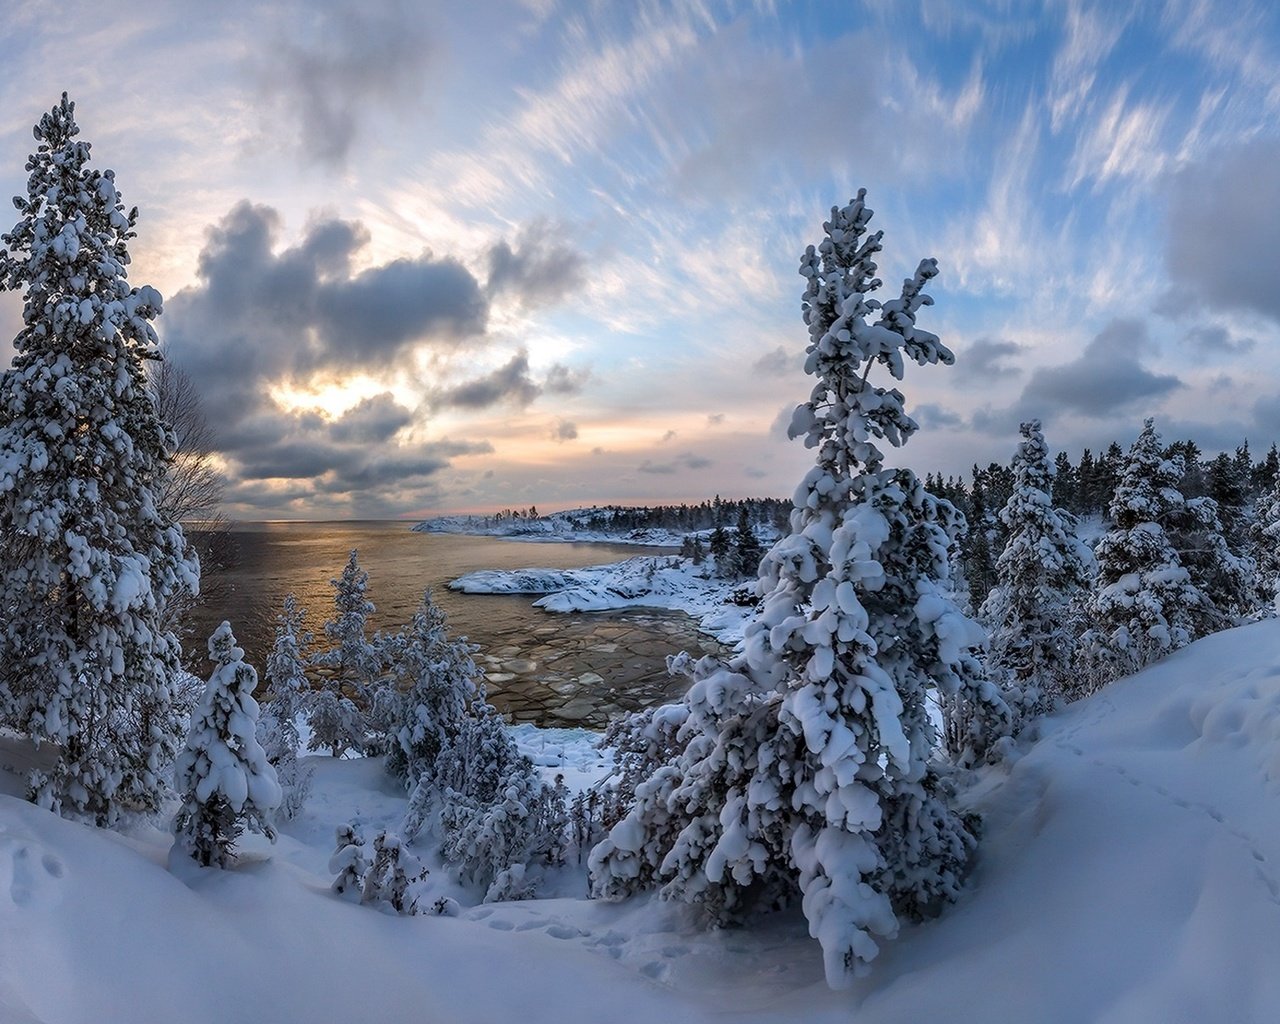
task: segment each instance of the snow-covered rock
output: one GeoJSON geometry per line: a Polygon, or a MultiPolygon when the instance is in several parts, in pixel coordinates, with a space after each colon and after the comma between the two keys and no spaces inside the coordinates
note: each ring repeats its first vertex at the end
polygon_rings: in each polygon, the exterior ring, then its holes
{"type": "Polygon", "coordinates": [[[699,620],[701,630],[728,644],[739,642],[750,610],[734,604],[731,597],[744,585],[704,575],[704,569],[676,556],[641,556],[616,563],[571,570],[548,569],[484,570],[469,573],[448,583],[451,589],[470,594],[520,594],[543,595],[533,606],[552,612],[597,612],[641,607],[682,611],[699,620]]]}

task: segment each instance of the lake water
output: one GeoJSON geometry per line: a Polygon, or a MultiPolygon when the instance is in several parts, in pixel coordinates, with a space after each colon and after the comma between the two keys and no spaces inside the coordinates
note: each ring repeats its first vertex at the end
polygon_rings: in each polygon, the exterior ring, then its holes
{"type": "Polygon", "coordinates": [[[481,645],[477,661],[487,669],[491,700],[514,719],[548,725],[603,726],[612,712],[642,708],[678,695],[685,684],[666,675],[665,656],[684,650],[701,653],[723,650],[716,642],[699,634],[688,615],[641,610],[551,615],[532,607],[533,596],[465,595],[446,589],[449,580],[476,569],[577,568],[668,550],[627,545],[541,543],[456,535],[413,533],[405,521],[241,523],[232,531],[238,553],[235,563],[192,617],[195,632],[188,646],[203,648],[203,640],[222,619],[228,619],[248,658],[260,671],[273,638],[275,617],[286,594],[294,593],[308,613],[307,626],[319,636],[333,608],[332,578],[339,576],[353,547],[370,578],[369,597],[377,607],[370,628],[395,629],[407,621],[428,587],[448,616],[451,633],[481,645]]]}

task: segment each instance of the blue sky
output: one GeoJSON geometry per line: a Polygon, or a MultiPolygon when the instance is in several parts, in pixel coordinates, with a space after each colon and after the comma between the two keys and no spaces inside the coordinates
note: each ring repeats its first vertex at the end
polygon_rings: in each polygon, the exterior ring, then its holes
{"type": "MultiPolygon", "coordinates": [[[[910,368],[901,387],[922,428],[899,458],[924,472],[1010,456],[1021,418],[1041,416],[1051,445],[1071,451],[1133,437],[1148,414],[1169,438],[1194,435],[1206,449],[1280,439],[1276,343],[1280,334],[1280,17],[1270,4],[1179,2],[1145,4],[872,2],[778,4],[489,2],[439,5],[369,0],[286,4],[140,4],[105,15],[99,4],[18,3],[0,27],[0,191],[21,192],[32,123],[68,89],[97,162],[115,168],[126,200],[142,208],[131,279],[165,293],[160,330],[174,360],[195,377],[220,437],[231,512],[244,518],[402,515],[438,510],[791,493],[809,458],[782,430],[791,407],[806,395],[797,262],[830,208],[865,186],[885,240],[881,274],[892,286],[929,255],[942,267],[924,323],[957,353],[955,367],[910,368]]],[[[0,327],[12,337],[20,310],[4,296],[0,327]]]]}

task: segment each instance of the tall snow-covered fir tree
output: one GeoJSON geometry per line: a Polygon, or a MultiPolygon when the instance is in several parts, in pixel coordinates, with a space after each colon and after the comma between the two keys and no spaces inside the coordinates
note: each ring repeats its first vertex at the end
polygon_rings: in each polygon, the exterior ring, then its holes
{"type": "Polygon", "coordinates": [[[979,758],[1011,727],[1011,712],[1000,690],[986,679],[974,652],[984,633],[947,598],[950,557],[962,520],[952,505],[929,494],[911,470],[886,468],[877,439],[899,447],[917,429],[898,390],[871,383],[877,366],[901,380],[907,358],[921,365],[953,360],[936,336],[915,326],[937,263],[925,259],[894,300],[872,299],[881,233],[867,233],[871,215],[862,192],[848,206],[834,209],[821,245],[805,253],[803,315],[809,331],[806,371],[816,378],[810,400],[797,408],[790,430],[816,452],[816,462],[796,491],[789,532],[762,559],[757,586],[763,609],[745,631],[745,652],[726,665],[706,657],[695,666],[680,734],[684,751],[637,787],[635,805],[591,854],[594,892],[611,899],[660,881],[664,895],[698,903],[720,920],[800,895],[811,933],[822,945],[828,982],[843,988],[877,956],[879,939],[896,935],[900,915],[916,916],[955,896],[976,840],[971,824],[950,806],[927,701],[936,693],[952,710],[957,758],[979,758]]]}
{"type": "Polygon", "coordinates": [[[328,747],[336,758],[348,750],[364,751],[366,737],[365,713],[371,704],[383,668],[380,650],[367,635],[368,616],[376,609],[368,597],[368,573],[359,566],[357,550],[353,549],[341,576],[330,581],[334,589],[335,616],[324,624],[324,631],[334,646],[312,658],[312,664],[324,671],[321,686],[311,703],[311,748],[328,747]]]}
{"type": "Polygon", "coordinates": [[[123,810],[155,810],[182,730],[172,695],[180,658],[179,641],[161,625],[160,613],[181,591],[198,591],[199,566],[179,526],[157,510],[155,495],[166,473],[173,436],[157,414],[143,368],[158,343],[151,321],[161,312],[161,295],[150,287],[132,288],[127,281],[128,249],[138,211],[125,209],[112,172],[89,167],[90,145],[79,140],[73,105],[65,96],[35,127],[36,151],[29,159],[27,196],[14,198],[20,220],[1,240],[0,288],[24,291],[24,326],[16,337],[14,365],[0,379],[0,541],[3,545],[0,697],[3,721],[60,752],[51,773],[32,776],[32,797],[43,805],[110,825],[123,810]]]}
{"type": "Polygon", "coordinates": [[[1070,624],[1072,603],[1089,584],[1091,555],[1075,534],[1075,516],[1054,506],[1047,448],[1038,419],[1020,425],[1022,440],[1013,458],[1014,490],[1000,514],[1009,538],[996,564],[997,584],[981,607],[980,616],[990,630],[989,665],[1010,673],[1033,711],[1047,712],[1071,685],[1070,675],[1075,636],[1070,624]]]}
{"type": "Polygon", "coordinates": [[[387,757],[387,770],[413,788],[425,776],[434,781],[438,755],[457,737],[482,675],[472,656],[478,648],[464,638],[449,637],[446,616],[427,591],[409,624],[397,634],[389,648],[398,690],[403,691],[399,714],[394,722],[387,757]]]}
{"type": "Polygon", "coordinates": [[[273,646],[266,659],[265,674],[270,696],[260,715],[258,733],[269,761],[275,769],[283,794],[279,812],[284,819],[292,819],[304,804],[310,786],[310,772],[298,762],[299,739],[297,718],[306,712],[312,696],[310,682],[306,674],[306,651],[312,635],[304,629],[305,610],[300,607],[294,595],[288,594],[277,619],[273,646]]]}
{"type": "Polygon", "coordinates": [[[1280,476],[1266,492],[1259,496],[1250,530],[1252,546],[1256,563],[1256,580],[1257,600],[1263,607],[1280,613],[1280,476]]]}
{"type": "Polygon", "coordinates": [[[224,867],[234,858],[234,844],[247,826],[274,840],[273,814],[283,798],[275,772],[256,736],[259,708],[252,694],[257,685],[257,672],[245,662],[228,622],[223,622],[208,639],[209,659],[216,664],[193,717],[184,750],[179,756],[175,768],[175,785],[183,801],[175,820],[176,846],[204,866],[224,867]]]}
{"type": "Polygon", "coordinates": [[[1186,499],[1177,486],[1184,473],[1181,454],[1167,459],[1153,420],[1148,418],[1127,456],[1109,510],[1114,526],[1096,546],[1097,575],[1086,609],[1092,625],[1081,644],[1093,657],[1092,683],[1096,685],[1135,670],[1166,653],[1227,624],[1230,613],[1216,603],[1200,581],[1229,582],[1223,589],[1244,589],[1248,566],[1229,552],[1217,526],[1216,504],[1211,498],[1186,499]],[[1196,561],[1197,573],[1193,575],[1179,548],[1196,561]]]}

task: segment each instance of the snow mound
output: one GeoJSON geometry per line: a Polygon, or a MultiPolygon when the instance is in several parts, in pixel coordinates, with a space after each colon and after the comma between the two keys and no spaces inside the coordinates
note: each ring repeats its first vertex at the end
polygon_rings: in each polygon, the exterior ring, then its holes
{"type": "MultiPolygon", "coordinates": [[[[797,912],[782,913],[749,929],[705,932],[682,908],[644,897],[617,906],[583,899],[583,868],[570,862],[557,898],[481,907],[458,890],[441,888],[438,895],[456,901],[457,917],[398,918],[330,896],[325,869],[335,826],[355,818],[371,827],[395,827],[406,798],[373,761],[316,758],[313,798],[273,849],[253,836],[237,869],[172,874],[163,868],[169,836],[157,828],[122,836],[65,821],[11,796],[0,796],[0,1020],[9,1022],[266,1020],[309,1023],[351,1020],[489,1022],[701,1021],[908,1024],[924,1021],[1143,1024],[1269,1022],[1280,1018],[1280,813],[1280,621],[1268,620],[1207,638],[1043,722],[1041,737],[1010,765],[987,770],[964,796],[985,818],[981,856],[959,904],[886,944],[871,973],[849,992],[833,993],[823,983],[820,953],[797,912]]],[[[511,733],[544,772],[596,773],[605,764],[590,732],[519,727],[511,733]]]]}

